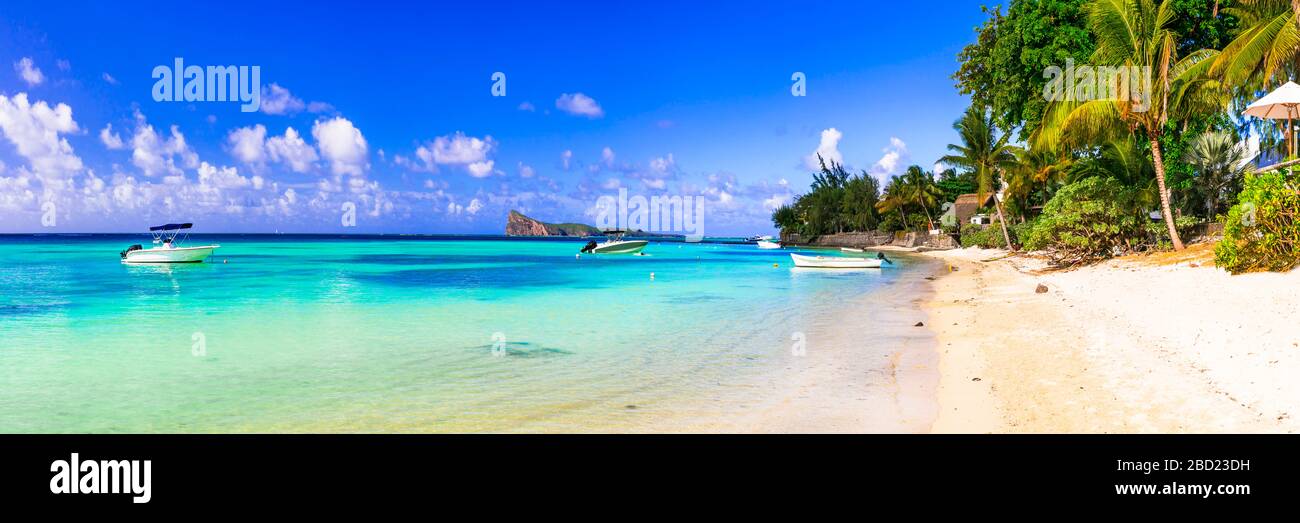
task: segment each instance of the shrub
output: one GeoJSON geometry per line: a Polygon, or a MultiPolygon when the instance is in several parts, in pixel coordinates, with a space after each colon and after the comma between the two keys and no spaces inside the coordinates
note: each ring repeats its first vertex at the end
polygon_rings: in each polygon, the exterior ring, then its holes
{"type": "Polygon", "coordinates": [[[1044,207],[1043,214],[1037,219],[1025,240],[1025,248],[1032,250],[1043,250],[1057,265],[1069,265],[1098,261],[1130,247],[1132,240],[1143,235],[1146,216],[1134,211],[1134,193],[1113,178],[1089,177],[1061,188],[1044,207]]]}
{"type": "Polygon", "coordinates": [[[1223,239],[1215,248],[1216,264],[1234,274],[1256,271],[1288,271],[1300,262],[1300,196],[1294,183],[1289,183],[1285,174],[1275,171],[1266,173],[1246,175],[1243,191],[1238,195],[1238,203],[1232,207],[1225,221],[1223,239]]]}
{"type": "Polygon", "coordinates": [[[996,224],[984,226],[972,224],[966,224],[961,230],[961,247],[999,248],[1005,248],[1005,239],[1002,233],[1000,226],[996,224]]]}
{"type": "MultiPolygon", "coordinates": [[[[1146,243],[1141,247],[1162,250],[1168,250],[1172,248],[1172,244],[1165,221],[1148,221],[1143,225],[1146,232],[1146,243]]],[[[1196,227],[1203,222],[1195,217],[1186,216],[1175,219],[1175,226],[1181,239],[1187,241],[1195,235],[1196,227]]]]}

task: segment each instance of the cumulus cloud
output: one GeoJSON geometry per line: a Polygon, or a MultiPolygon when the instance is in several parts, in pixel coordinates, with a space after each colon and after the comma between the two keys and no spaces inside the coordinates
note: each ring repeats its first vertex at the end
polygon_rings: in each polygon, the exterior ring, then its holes
{"type": "Polygon", "coordinates": [[[611,148],[607,146],[602,151],[602,164],[609,168],[613,168],[615,160],[615,153],[611,148]]]}
{"type": "Polygon", "coordinates": [[[337,175],[348,174],[359,176],[368,168],[368,145],[360,130],[355,127],[352,122],[342,117],[336,117],[328,120],[319,120],[313,125],[312,134],[316,141],[321,155],[329,164],[332,173],[337,175]]]}
{"type": "Polygon", "coordinates": [[[566,150],[561,153],[561,165],[564,170],[569,170],[571,166],[573,154],[572,150],[566,150]]]}
{"type": "Polygon", "coordinates": [[[267,130],[263,125],[259,124],[254,126],[235,129],[228,134],[227,141],[233,156],[253,168],[256,173],[269,163],[285,163],[293,172],[304,173],[310,171],[319,158],[314,147],[307,143],[293,127],[287,127],[284,135],[267,137],[267,130]]]}
{"type": "Polygon", "coordinates": [[[437,137],[431,145],[431,159],[438,164],[468,164],[485,161],[497,145],[490,135],[483,138],[470,137],[459,131],[453,135],[437,137]]]}
{"type": "Polygon", "coordinates": [[[604,111],[594,99],[582,93],[564,93],[555,102],[556,108],[567,113],[594,119],[604,117],[604,111]]]}
{"type": "Polygon", "coordinates": [[[418,147],[414,153],[419,162],[414,162],[399,155],[393,162],[416,171],[431,172],[438,172],[438,166],[443,165],[462,167],[472,176],[480,178],[489,176],[497,172],[494,168],[495,162],[491,157],[497,147],[497,143],[491,136],[479,137],[466,136],[463,132],[458,131],[451,135],[437,137],[433,141],[418,147]]]}
{"type": "Polygon", "coordinates": [[[266,148],[272,161],[287,164],[293,172],[302,173],[308,172],[318,159],[317,151],[304,140],[294,128],[288,127],[282,136],[274,136],[266,140],[266,148]]]}
{"type": "Polygon", "coordinates": [[[41,70],[35,65],[33,60],[29,57],[24,57],[13,64],[14,69],[22,80],[30,87],[34,87],[43,83],[45,79],[45,77],[41,70]]]}
{"type": "Polygon", "coordinates": [[[810,170],[816,170],[820,169],[819,156],[826,162],[828,166],[833,162],[838,163],[843,163],[843,158],[841,153],[838,149],[838,144],[843,137],[842,133],[835,128],[828,128],[821,132],[819,144],[815,151],[804,158],[805,167],[810,170]]]}
{"type": "Polygon", "coordinates": [[[256,165],[264,163],[266,159],[265,142],[267,130],[263,125],[259,124],[252,127],[237,128],[228,134],[227,141],[232,155],[245,164],[256,165]]]}
{"type": "Polygon", "coordinates": [[[0,94],[0,130],[21,156],[26,159],[35,173],[44,177],[61,177],[80,171],[83,167],[82,160],[75,153],[68,140],[61,135],[79,132],[80,128],[73,119],[71,106],[61,103],[51,108],[45,101],[38,101],[34,104],[30,103],[26,93],[20,93],[10,98],[0,94]]]}
{"type": "Polygon", "coordinates": [[[112,131],[112,123],[108,124],[100,131],[99,136],[105,147],[111,150],[118,150],[123,149],[125,145],[120,135],[112,131]]]}
{"type": "Polygon", "coordinates": [[[104,81],[111,85],[118,85],[120,81],[108,73],[106,72],[101,75],[104,81]]]}
{"type": "Polygon", "coordinates": [[[177,126],[171,126],[169,136],[165,137],[156,132],[153,126],[148,124],[143,114],[136,112],[137,121],[136,130],[131,140],[132,152],[132,163],[146,176],[151,177],[161,175],[179,175],[183,173],[182,168],[196,168],[199,164],[198,155],[191,149],[177,126]]]}
{"type": "Polygon", "coordinates": [[[261,99],[261,111],[267,114],[276,115],[292,114],[300,112],[306,108],[304,101],[296,97],[287,89],[278,85],[277,83],[273,83],[268,86],[262,88],[261,99]]]}
{"type": "Polygon", "coordinates": [[[525,178],[530,178],[535,177],[536,173],[534,168],[519,161],[518,166],[518,170],[520,177],[525,178]]]}
{"type": "Polygon", "coordinates": [[[518,110],[522,111],[531,112],[535,112],[536,108],[531,102],[525,101],[518,105],[518,110]]]}
{"type": "Polygon", "coordinates": [[[900,139],[896,137],[891,137],[889,145],[882,149],[883,156],[870,168],[870,173],[876,176],[883,181],[888,177],[897,173],[900,165],[910,157],[906,144],[900,139]]]}

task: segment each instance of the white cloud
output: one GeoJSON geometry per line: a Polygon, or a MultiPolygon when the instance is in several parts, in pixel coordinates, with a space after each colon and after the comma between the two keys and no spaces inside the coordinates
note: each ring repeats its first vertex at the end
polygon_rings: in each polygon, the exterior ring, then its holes
{"type": "Polygon", "coordinates": [[[317,151],[304,140],[294,128],[288,127],[283,136],[273,136],[266,141],[267,150],[272,161],[288,164],[292,172],[303,173],[308,172],[318,159],[317,151]]]}
{"type": "Polygon", "coordinates": [[[0,94],[0,130],[23,158],[27,159],[33,171],[41,177],[60,177],[80,171],[84,165],[63,134],[75,133],[81,130],[73,119],[71,106],[61,103],[52,108],[45,101],[38,101],[34,104],[29,103],[27,93],[20,93],[10,98],[0,94]]]}
{"type": "Polygon", "coordinates": [[[525,178],[530,178],[534,177],[536,173],[534,168],[519,161],[518,165],[518,169],[520,177],[525,178]]]}
{"type": "Polygon", "coordinates": [[[819,145],[813,153],[805,157],[804,162],[806,167],[810,170],[820,170],[819,155],[825,161],[828,166],[832,163],[843,163],[843,159],[842,155],[838,149],[838,144],[843,137],[842,133],[835,128],[828,128],[821,132],[819,145]]]}
{"type": "Polygon", "coordinates": [[[319,120],[313,125],[312,134],[316,140],[321,156],[330,164],[332,174],[349,174],[360,176],[368,167],[368,145],[361,132],[347,119],[339,117],[328,120],[319,120]]]}
{"type": "Polygon", "coordinates": [[[948,166],[940,162],[936,162],[933,166],[933,173],[936,177],[942,174],[948,170],[948,166]]]}
{"type": "Polygon", "coordinates": [[[472,215],[477,213],[483,208],[483,204],[481,202],[478,198],[473,198],[470,203],[465,209],[465,211],[472,215]]]}
{"type": "Polygon", "coordinates": [[[610,168],[614,168],[615,157],[615,153],[611,148],[607,146],[602,151],[602,162],[606,167],[610,168]]]}
{"type": "Polygon", "coordinates": [[[267,114],[276,115],[292,114],[300,112],[306,108],[306,104],[300,99],[293,96],[289,90],[274,83],[268,86],[263,88],[261,96],[261,111],[267,114]]]}
{"type": "Polygon", "coordinates": [[[108,83],[112,85],[118,85],[120,81],[105,71],[102,75],[103,80],[108,83]]]}
{"type": "Polygon", "coordinates": [[[467,164],[467,169],[471,175],[476,178],[481,178],[490,176],[493,172],[494,161],[490,160],[482,162],[475,162],[467,164]]]}
{"type": "Polygon", "coordinates": [[[559,109],[565,112],[575,115],[584,116],[588,118],[599,118],[604,116],[604,111],[596,101],[590,97],[580,92],[571,94],[567,93],[562,94],[556,101],[555,105],[559,109]]]}
{"type": "Polygon", "coordinates": [[[530,102],[526,101],[519,104],[518,109],[519,111],[536,112],[536,107],[530,102]]]}
{"type": "Polygon", "coordinates": [[[566,150],[561,153],[561,163],[562,167],[565,171],[570,170],[573,153],[571,150],[566,150]]]}
{"type": "Polygon", "coordinates": [[[29,57],[24,57],[13,63],[14,69],[20,77],[30,88],[39,85],[44,82],[45,78],[41,70],[35,66],[33,60],[29,57]]]}
{"type": "Polygon", "coordinates": [[[178,158],[182,167],[194,168],[199,165],[198,156],[188,145],[185,138],[176,125],[171,126],[169,138],[162,138],[146,120],[143,114],[136,112],[136,131],[131,141],[132,149],[132,162],[145,176],[170,175],[179,175],[183,173],[182,169],[175,164],[178,158]]]}
{"type": "Polygon", "coordinates": [[[228,134],[227,141],[235,158],[246,164],[255,165],[264,163],[266,159],[265,142],[267,130],[263,125],[259,124],[252,127],[246,127],[235,129],[228,134]]]}
{"type": "Polygon", "coordinates": [[[479,162],[484,162],[497,145],[490,135],[483,138],[469,137],[458,131],[453,135],[437,137],[434,141],[431,148],[433,162],[440,164],[469,164],[479,162]]]}
{"type": "Polygon", "coordinates": [[[125,145],[120,135],[112,131],[112,123],[108,124],[100,131],[99,136],[103,144],[110,150],[118,150],[123,149],[125,145]]]}
{"type": "Polygon", "coordinates": [[[877,176],[882,182],[889,176],[897,173],[899,167],[904,161],[910,157],[906,144],[900,139],[896,137],[891,137],[889,145],[882,149],[883,155],[870,169],[870,173],[877,176]]]}
{"type": "Polygon", "coordinates": [[[199,182],[200,186],[208,187],[222,190],[247,188],[254,184],[247,178],[239,175],[237,169],[233,167],[216,167],[211,165],[206,162],[201,162],[197,170],[199,178],[199,182]]]}

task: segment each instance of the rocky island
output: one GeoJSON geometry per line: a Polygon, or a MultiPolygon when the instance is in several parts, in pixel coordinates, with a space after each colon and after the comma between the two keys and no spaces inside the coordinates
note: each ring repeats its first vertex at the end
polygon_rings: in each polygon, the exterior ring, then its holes
{"type": "Polygon", "coordinates": [[[588,225],[575,223],[565,223],[555,224],[543,222],[529,217],[512,209],[508,215],[505,233],[508,236],[580,236],[599,235],[600,231],[596,228],[588,225]]]}

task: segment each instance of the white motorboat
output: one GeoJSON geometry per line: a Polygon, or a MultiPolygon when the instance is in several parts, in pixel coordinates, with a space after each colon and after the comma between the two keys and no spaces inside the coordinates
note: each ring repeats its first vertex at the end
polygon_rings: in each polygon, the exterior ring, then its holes
{"type": "Polygon", "coordinates": [[[759,249],[779,249],[783,247],[780,243],[766,240],[760,240],[756,242],[759,249]]]}
{"type": "Polygon", "coordinates": [[[153,238],[153,248],[145,249],[139,244],[133,245],[120,253],[122,263],[135,264],[178,263],[198,263],[210,256],[219,245],[209,245],[189,247],[179,246],[189,234],[177,242],[177,235],[182,231],[188,231],[192,226],[192,223],[168,224],[149,228],[153,238]]]}
{"type": "Polygon", "coordinates": [[[746,241],[752,242],[767,241],[771,241],[775,238],[770,235],[757,235],[746,238],[746,241]]]}
{"type": "Polygon", "coordinates": [[[872,268],[879,268],[885,260],[870,258],[827,256],[810,256],[791,253],[790,255],[796,267],[819,268],[834,268],[849,269],[872,268]]]}
{"type": "Polygon", "coordinates": [[[863,253],[866,251],[863,249],[852,248],[846,247],[842,247],[839,249],[843,252],[856,253],[863,253]]]}
{"type": "Polygon", "coordinates": [[[648,244],[648,240],[623,240],[625,231],[616,230],[604,231],[606,239],[604,242],[589,241],[579,253],[605,254],[639,254],[648,244]]]}

